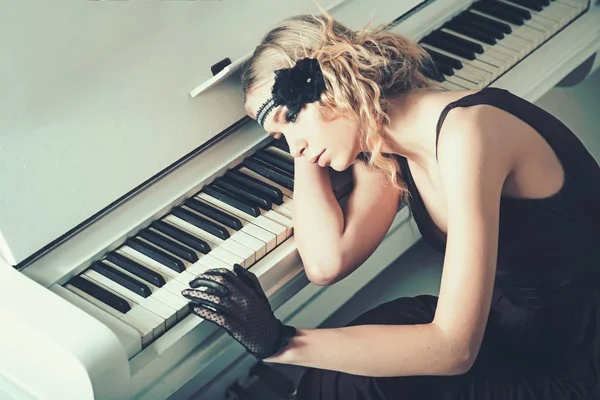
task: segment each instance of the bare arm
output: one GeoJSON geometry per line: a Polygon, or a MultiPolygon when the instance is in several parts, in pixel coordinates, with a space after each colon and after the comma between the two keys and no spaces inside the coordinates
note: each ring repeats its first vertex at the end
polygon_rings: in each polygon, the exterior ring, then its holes
{"type": "MultiPolygon", "coordinates": [[[[471,367],[479,350],[488,317],[495,274],[498,239],[500,197],[503,184],[510,171],[511,160],[509,144],[502,142],[507,136],[479,130],[462,123],[464,130],[442,134],[439,143],[439,163],[448,211],[448,237],[438,304],[434,320],[430,324],[410,325],[367,325],[328,329],[301,329],[298,336],[292,338],[290,345],[280,353],[266,360],[369,376],[447,375],[464,373],[471,367]]],[[[459,121],[468,119],[456,112],[459,121]]]]}
{"type": "Polygon", "coordinates": [[[343,209],[337,201],[332,190],[328,170],[310,162],[304,156],[295,160],[294,212],[293,218],[296,243],[308,277],[313,283],[321,285],[333,284],[347,276],[365,261],[373,252],[386,234],[397,211],[399,194],[381,172],[373,170],[361,163],[353,165],[354,187],[343,209]]]}

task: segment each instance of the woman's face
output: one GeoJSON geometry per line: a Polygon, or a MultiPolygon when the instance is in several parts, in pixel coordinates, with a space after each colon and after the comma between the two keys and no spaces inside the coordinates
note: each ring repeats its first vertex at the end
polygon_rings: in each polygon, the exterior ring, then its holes
{"type": "MultiPolygon", "coordinates": [[[[354,162],[361,151],[359,143],[358,125],[347,117],[339,117],[331,121],[326,121],[318,114],[319,107],[316,102],[305,105],[298,114],[295,121],[287,121],[286,116],[289,111],[286,106],[282,105],[275,108],[270,112],[264,122],[264,127],[267,132],[277,138],[284,136],[290,148],[291,155],[295,157],[305,157],[311,162],[316,163],[323,168],[329,166],[338,171],[342,171],[346,169],[354,162]]],[[[249,115],[254,118],[258,109],[271,95],[272,83],[263,85],[248,93],[245,108],[249,115]]]]}

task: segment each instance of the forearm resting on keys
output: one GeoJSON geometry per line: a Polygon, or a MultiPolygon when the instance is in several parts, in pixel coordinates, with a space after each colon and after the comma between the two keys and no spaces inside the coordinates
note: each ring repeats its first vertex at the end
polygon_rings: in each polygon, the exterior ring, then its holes
{"type": "Polygon", "coordinates": [[[353,165],[353,189],[343,209],[336,199],[332,189],[328,170],[308,162],[303,156],[295,160],[294,206],[293,217],[296,244],[304,265],[307,276],[313,283],[320,285],[330,285],[346,277],[365,261],[373,252],[382,240],[390,226],[397,210],[399,194],[387,180],[383,173],[374,170],[361,163],[353,165]]]}

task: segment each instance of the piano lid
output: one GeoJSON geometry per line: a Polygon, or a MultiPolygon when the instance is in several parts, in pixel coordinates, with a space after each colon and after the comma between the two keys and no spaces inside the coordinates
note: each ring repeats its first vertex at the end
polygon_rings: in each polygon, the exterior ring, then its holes
{"type": "MultiPolygon", "coordinates": [[[[14,266],[22,261],[203,144],[245,116],[239,82],[228,78],[194,98],[188,95],[194,88],[212,77],[210,66],[227,57],[235,61],[252,51],[266,32],[282,19],[300,13],[320,13],[311,0],[279,1],[244,2],[224,0],[189,2],[83,2],[71,4],[33,7],[23,2],[7,2],[0,18],[0,36],[2,41],[0,97],[0,256],[14,266]]],[[[416,0],[321,0],[320,4],[337,19],[355,29],[361,28],[373,16],[375,24],[392,21],[424,1],[416,0]]]]}

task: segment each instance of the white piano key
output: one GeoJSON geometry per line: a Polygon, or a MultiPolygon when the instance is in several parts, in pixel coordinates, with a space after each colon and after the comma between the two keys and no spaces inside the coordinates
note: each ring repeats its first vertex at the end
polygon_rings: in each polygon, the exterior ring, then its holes
{"type": "Polygon", "coordinates": [[[466,88],[463,87],[453,83],[447,80],[443,81],[445,82],[440,82],[436,84],[446,90],[453,91],[462,91],[466,89],[466,88]]]}
{"type": "Polygon", "coordinates": [[[231,259],[243,266],[250,265],[255,262],[255,255],[252,250],[232,240],[223,240],[173,215],[168,215],[165,219],[183,229],[211,243],[211,254],[215,255],[218,259],[224,256],[228,257],[222,261],[229,262],[231,259]],[[231,255],[222,252],[225,251],[231,255]]]}
{"type": "Polygon", "coordinates": [[[527,25],[532,28],[536,29],[541,32],[545,41],[550,37],[556,32],[557,28],[557,24],[556,22],[540,16],[538,15],[532,15],[531,19],[527,21],[527,25]]]}
{"type": "Polygon", "coordinates": [[[150,327],[144,323],[143,323],[131,315],[123,314],[121,318],[122,321],[139,330],[142,336],[142,347],[145,347],[151,343],[154,339],[154,330],[150,327]]]}
{"type": "Polygon", "coordinates": [[[155,314],[143,307],[133,303],[130,311],[125,314],[126,316],[130,316],[139,320],[143,321],[153,328],[153,333],[154,339],[160,337],[166,330],[166,323],[165,319],[155,314]]]}
{"type": "Polygon", "coordinates": [[[449,81],[462,88],[462,89],[459,90],[472,89],[476,89],[480,87],[481,86],[477,84],[455,75],[450,76],[448,75],[444,75],[446,81],[449,81]]]}
{"type": "Polygon", "coordinates": [[[233,266],[222,261],[210,255],[205,255],[200,258],[198,262],[194,263],[188,270],[188,271],[196,276],[205,273],[207,270],[212,269],[224,268],[232,270],[233,266]]]}
{"type": "Polygon", "coordinates": [[[272,208],[275,211],[291,219],[293,218],[293,200],[286,196],[284,196],[284,202],[280,205],[278,205],[273,203],[272,208]]]}
{"type": "Polygon", "coordinates": [[[123,273],[128,275],[146,284],[150,289],[153,294],[149,297],[157,300],[168,307],[175,310],[177,314],[177,319],[178,321],[184,318],[188,313],[187,301],[183,299],[144,280],[117,265],[112,263],[108,260],[104,259],[103,262],[118,270],[123,273]]]}
{"type": "Polygon", "coordinates": [[[469,63],[463,63],[463,68],[459,70],[455,70],[455,75],[472,82],[486,86],[493,80],[491,73],[483,69],[490,66],[481,62],[477,60],[473,60],[469,63]],[[473,65],[478,65],[477,69],[473,65]],[[483,68],[479,67],[481,64],[483,68]]]}
{"type": "MultiPolygon", "coordinates": [[[[241,231],[246,233],[251,236],[259,240],[265,244],[266,251],[267,253],[273,250],[276,246],[276,238],[275,234],[265,230],[254,224],[242,218],[239,218],[235,215],[227,210],[220,208],[216,204],[212,204],[208,201],[201,197],[196,196],[195,199],[198,201],[216,208],[230,216],[237,218],[241,222],[242,226],[241,231]]],[[[259,258],[257,252],[257,259],[259,258]]]]}
{"type": "Polygon", "coordinates": [[[187,284],[192,280],[196,278],[196,275],[192,273],[188,270],[186,270],[177,276],[176,280],[177,280],[185,284],[187,284]]]}
{"type": "Polygon", "coordinates": [[[178,310],[161,301],[157,299],[151,295],[138,304],[145,308],[164,319],[165,319],[166,328],[167,330],[176,324],[178,320],[177,315],[178,310]]]}
{"type": "Polygon", "coordinates": [[[587,1],[585,0],[557,0],[556,2],[564,4],[572,7],[576,9],[578,11],[576,12],[581,12],[585,10],[587,6],[587,1]]]}
{"type": "Polygon", "coordinates": [[[157,315],[163,319],[165,324],[165,328],[167,329],[174,325],[177,320],[176,316],[177,312],[175,309],[154,300],[149,297],[144,297],[134,292],[94,270],[88,269],[82,274],[92,279],[115,292],[121,297],[129,300],[157,315]]]}
{"type": "MultiPolygon", "coordinates": [[[[175,279],[170,281],[165,284],[164,288],[172,292],[173,293],[179,293],[181,296],[181,292],[185,289],[190,289],[189,282],[189,281],[185,283],[175,279]]],[[[184,299],[186,298],[182,296],[184,299]]]]}
{"type": "Polygon", "coordinates": [[[488,64],[496,66],[500,70],[500,74],[506,71],[511,68],[514,63],[518,62],[519,58],[519,52],[502,46],[498,44],[494,45],[489,45],[482,42],[478,42],[484,47],[484,54],[479,56],[481,61],[488,64]]]}
{"type": "Polygon", "coordinates": [[[256,238],[242,230],[237,231],[233,230],[230,239],[235,241],[253,250],[255,255],[255,262],[257,261],[266,255],[267,251],[266,243],[256,238]]]}
{"type": "Polygon", "coordinates": [[[256,225],[244,220],[242,220],[243,227],[241,232],[245,232],[253,237],[257,238],[265,243],[267,253],[271,251],[275,248],[277,244],[276,235],[256,225]]]}
{"type": "Polygon", "coordinates": [[[276,212],[281,215],[285,216],[287,218],[292,219],[293,217],[293,212],[289,209],[281,205],[278,205],[273,203],[272,206],[272,210],[276,212]]]}
{"type": "Polygon", "coordinates": [[[143,348],[153,341],[153,329],[143,322],[138,320],[135,318],[122,313],[101,301],[72,285],[68,283],[63,287],[78,295],[90,303],[102,309],[138,331],[140,333],[141,343],[141,347],[143,348]]]}
{"type": "Polygon", "coordinates": [[[284,186],[278,184],[249,169],[245,167],[243,167],[239,169],[239,171],[247,175],[273,186],[274,187],[278,188],[283,194],[293,199],[293,191],[284,187],[284,186]]]}
{"type": "Polygon", "coordinates": [[[278,213],[273,210],[265,211],[263,209],[262,215],[266,218],[271,220],[274,222],[286,227],[286,237],[290,238],[293,234],[293,224],[292,220],[278,213]]]}
{"type": "Polygon", "coordinates": [[[204,193],[199,193],[196,197],[207,201],[219,208],[229,212],[239,218],[248,221],[276,235],[277,239],[277,245],[278,245],[287,239],[287,227],[278,224],[266,218],[262,214],[258,217],[252,217],[233,207],[215,198],[204,193]]]}
{"type": "Polygon", "coordinates": [[[294,157],[289,153],[275,146],[268,146],[266,149],[266,150],[275,154],[283,157],[289,160],[294,161],[294,157]]]}
{"type": "Polygon", "coordinates": [[[155,339],[165,332],[166,328],[166,323],[165,319],[140,306],[128,296],[122,294],[120,289],[123,287],[93,270],[87,270],[79,276],[94,283],[98,286],[118,296],[129,303],[131,309],[124,315],[128,315],[142,322],[153,329],[153,338],[155,339]]]}
{"type": "Polygon", "coordinates": [[[151,298],[158,300],[160,302],[176,309],[177,313],[177,320],[180,321],[189,314],[188,300],[181,296],[173,293],[167,289],[160,288],[152,294],[151,298]]]}
{"type": "Polygon", "coordinates": [[[539,12],[528,10],[531,14],[533,19],[534,16],[538,17],[542,17],[548,20],[553,21],[561,25],[565,25],[575,18],[579,11],[575,8],[562,2],[558,1],[554,1],[548,6],[539,12]]]}

